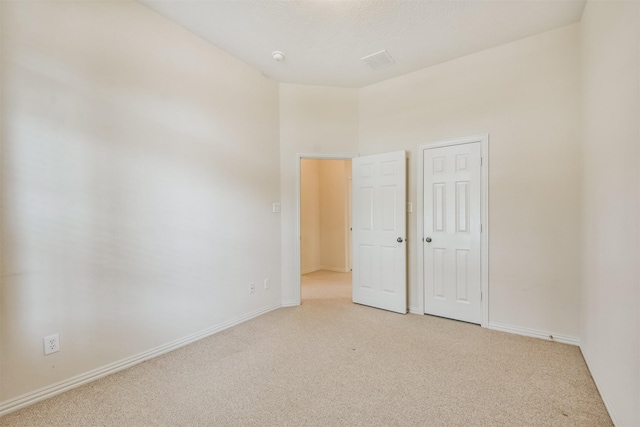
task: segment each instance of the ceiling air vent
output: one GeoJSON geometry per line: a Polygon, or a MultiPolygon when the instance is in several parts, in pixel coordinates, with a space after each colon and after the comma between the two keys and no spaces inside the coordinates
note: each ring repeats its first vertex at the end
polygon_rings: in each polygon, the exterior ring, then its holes
{"type": "Polygon", "coordinates": [[[385,49],[381,51],[377,52],[362,58],[361,59],[366,63],[373,69],[377,69],[391,64],[394,62],[393,59],[385,49]]]}

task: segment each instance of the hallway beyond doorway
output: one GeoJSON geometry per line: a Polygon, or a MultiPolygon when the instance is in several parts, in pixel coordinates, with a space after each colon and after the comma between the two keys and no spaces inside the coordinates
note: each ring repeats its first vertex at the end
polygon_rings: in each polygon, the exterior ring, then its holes
{"type": "Polygon", "coordinates": [[[352,296],[352,272],[345,273],[322,270],[318,270],[301,276],[301,297],[302,301],[312,299],[347,299],[350,303],[352,296]]]}

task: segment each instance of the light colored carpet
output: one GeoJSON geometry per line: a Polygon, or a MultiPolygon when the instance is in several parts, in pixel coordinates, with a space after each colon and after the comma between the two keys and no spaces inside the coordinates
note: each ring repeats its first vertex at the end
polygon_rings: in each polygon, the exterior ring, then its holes
{"type": "Polygon", "coordinates": [[[165,355],[0,418],[0,426],[120,426],[173,425],[351,426],[356,425],[497,426],[608,426],[611,422],[577,347],[483,329],[477,326],[430,316],[402,315],[353,304],[350,300],[350,274],[316,272],[303,277],[303,306],[280,309],[165,355]]]}

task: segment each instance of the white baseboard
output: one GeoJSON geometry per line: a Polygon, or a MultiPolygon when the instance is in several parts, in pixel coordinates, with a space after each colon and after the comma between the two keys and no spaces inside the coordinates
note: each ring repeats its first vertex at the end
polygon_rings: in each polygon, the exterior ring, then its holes
{"type": "Polygon", "coordinates": [[[299,301],[291,300],[283,300],[281,306],[282,307],[296,307],[300,305],[298,302],[299,301]]]}
{"type": "Polygon", "coordinates": [[[37,390],[0,403],[0,417],[7,414],[62,393],[69,390],[106,376],[128,368],[145,361],[161,355],[232,327],[279,308],[280,304],[260,309],[184,337],[163,345],[90,371],[37,390]]]}
{"type": "Polygon", "coordinates": [[[350,270],[344,267],[321,266],[320,266],[316,267],[307,269],[301,271],[301,275],[303,275],[311,273],[318,271],[330,271],[335,272],[346,273],[350,271],[350,270]]]}
{"type": "Polygon", "coordinates": [[[323,266],[322,266],[318,269],[320,270],[336,272],[344,273],[349,272],[349,269],[348,269],[344,267],[323,266]]]}
{"type": "Polygon", "coordinates": [[[604,394],[602,389],[598,380],[599,376],[597,372],[593,370],[593,365],[591,364],[587,355],[580,345],[580,350],[589,371],[599,393],[601,398],[615,427],[620,425],[617,421],[612,410],[612,407],[607,399],[606,395],[604,394]]]}
{"type": "Polygon", "coordinates": [[[424,315],[424,313],[420,312],[421,311],[417,309],[419,308],[413,307],[409,307],[409,313],[413,314],[424,315]]]}
{"type": "Polygon", "coordinates": [[[567,344],[579,346],[580,342],[579,338],[570,336],[553,333],[554,332],[543,331],[527,328],[506,325],[490,321],[486,328],[490,329],[505,332],[526,336],[543,339],[550,341],[554,341],[567,344]]]}
{"type": "Polygon", "coordinates": [[[301,275],[303,275],[315,272],[316,271],[318,271],[322,269],[321,267],[314,267],[306,269],[305,269],[301,271],[301,275]]]}

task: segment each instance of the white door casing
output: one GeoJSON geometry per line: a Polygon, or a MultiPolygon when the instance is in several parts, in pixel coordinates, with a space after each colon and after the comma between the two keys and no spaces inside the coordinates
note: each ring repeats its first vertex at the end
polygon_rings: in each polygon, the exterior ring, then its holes
{"type": "Polygon", "coordinates": [[[423,150],[423,242],[424,313],[480,324],[482,323],[482,307],[481,230],[482,222],[481,189],[481,142],[468,143],[427,149],[423,150]]]}
{"type": "Polygon", "coordinates": [[[406,253],[406,151],[388,153],[358,157],[352,160],[352,204],[353,274],[353,302],[405,314],[407,310],[406,253]]]}

